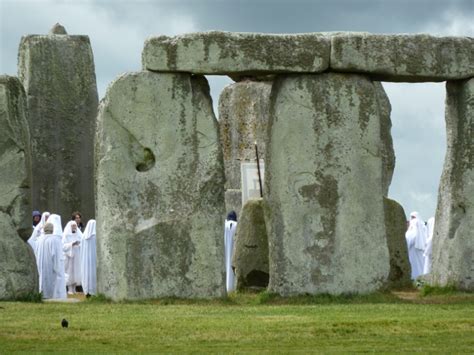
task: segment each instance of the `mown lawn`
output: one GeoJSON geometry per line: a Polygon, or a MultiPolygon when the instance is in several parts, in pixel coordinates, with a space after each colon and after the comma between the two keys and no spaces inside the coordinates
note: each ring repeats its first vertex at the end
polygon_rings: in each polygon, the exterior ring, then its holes
{"type": "Polygon", "coordinates": [[[353,352],[358,351],[381,352],[474,352],[474,294],[420,296],[399,298],[393,295],[380,295],[361,297],[301,297],[287,300],[265,294],[239,294],[225,300],[209,301],[195,301],[163,300],[134,303],[111,303],[103,301],[87,301],[71,304],[45,303],[0,302],[0,353],[20,351],[105,352],[175,352],[179,353],[200,352],[250,352],[254,353],[287,352],[353,352]],[[69,328],[62,328],[60,322],[65,317],[69,322],[69,328]]]}

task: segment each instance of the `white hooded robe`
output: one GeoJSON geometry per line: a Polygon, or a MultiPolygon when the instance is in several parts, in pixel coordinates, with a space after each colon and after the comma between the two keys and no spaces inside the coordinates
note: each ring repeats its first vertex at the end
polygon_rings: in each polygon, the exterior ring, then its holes
{"type": "Polygon", "coordinates": [[[45,234],[39,243],[37,248],[38,252],[37,263],[39,275],[39,291],[43,293],[43,298],[48,299],[63,299],[67,298],[64,280],[64,269],[62,245],[61,238],[59,235],[45,234]]]}
{"type": "Polygon", "coordinates": [[[82,234],[77,225],[75,221],[69,221],[64,230],[63,236],[62,237],[63,249],[65,260],[65,280],[67,286],[74,285],[81,285],[81,266],[80,253],[82,238],[82,234]],[[73,225],[76,225],[76,232],[73,233],[72,228],[73,225]],[[76,242],[79,242],[79,245],[72,245],[76,242]]]}
{"type": "Polygon", "coordinates": [[[232,220],[226,220],[225,223],[224,244],[225,248],[225,257],[226,279],[226,288],[227,292],[235,291],[235,279],[234,272],[232,268],[232,261],[234,241],[235,231],[236,233],[237,222],[232,220]]]}
{"type": "Polygon", "coordinates": [[[412,271],[411,275],[411,279],[415,279],[419,276],[423,274],[424,259],[423,254],[426,242],[426,236],[425,227],[423,221],[419,217],[417,212],[412,212],[409,227],[405,235],[408,249],[408,253],[409,259],[411,266],[412,271]]]}
{"type": "Polygon", "coordinates": [[[428,274],[431,272],[432,260],[432,252],[433,234],[435,221],[434,217],[432,217],[428,220],[427,225],[427,237],[426,246],[424,252],[424,265],[423,274],[428,274]]]}
{"type": "Polygon", "coordinates": [[[81,260],[81,266],[82,286],[84,294],[96,295],[97,291],[96,270],[97,261],[96,260],[96,220],[89,220],[84,231],[81,244],[81,252],[80,256],[81,260]]]}
{"type": "Polygon", "coordinates": [[[40,237],[40,236],[44,234],[43,229],[43,227],[50,215],[50,213],[48,212],[43,212],[40,222],[34,227],[32,234],[28,240],[27,242],[31,247],[32,248],[36,258],[37,258],[37,253],[38,241],[40,237]]]}

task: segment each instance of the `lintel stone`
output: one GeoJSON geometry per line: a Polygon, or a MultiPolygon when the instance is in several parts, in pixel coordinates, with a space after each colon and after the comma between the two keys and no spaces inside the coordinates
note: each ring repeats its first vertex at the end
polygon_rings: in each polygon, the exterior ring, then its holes
{"type": "Polygon", "coordinates": [[[408,35],[402,34],[392,35],[361,33],[348,33],[331,35],[331,49],[330,68],[335,71],[368,73],[377,80],[397,82],[423,82],[430,81],[434,82],[457,79],[464,79],[474,76],[474,38],[466,37],[437,37],[425,34],[408,35]]]}
{"type": "Polygon", "coordinates": [[[325,70],[329,67],[330,45],[329,37],[321,33],[291,34],[233,33],[229,32],[211,31],[186,34],[173,37],[163,36],[151,37],[145,43],[142,55],[143,68],[147,70],[165,72],[188,72],[196,74],[231,74],[256,75],[278,73],[317,73],[325,70]]]}

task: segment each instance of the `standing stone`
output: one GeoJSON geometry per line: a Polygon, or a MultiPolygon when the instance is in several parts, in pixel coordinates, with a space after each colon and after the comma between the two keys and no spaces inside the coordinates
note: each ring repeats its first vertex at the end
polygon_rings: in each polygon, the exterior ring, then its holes
{"type": "Polygon", "coordinates": [[[269,275],[268,244],[268,240],[264,217],[263,204],[263,199],[254,199],[248,201],[243,208],[241,216],[238,222],[235,240],[233,260],[232,264],[235,268],[238,290],[254,287],[259,288],[264,288],[268,287],[269,275]]]}
{"type": "Polygon", "coordinates": [[[447,82],[446,112],[447,150],[439,189],[438,202],[434,227],[431,282],[436,285],[445,286],[454,286],[460,289],[474,291],[474,78],[463,81],[447,82]]]}
{"type": "Polygon", "coordinates": [[[219,115],[220,137],[223,151],[226,181],[225,185],[226,191],[226,211],[235,210],[239,215],[242,205],[241,192],[241,162],[256,162],[255,141],[258,145],[260,160],[265,160],[266,133],[269,116],[269,100],[272,82],[260,82],[246,80],[225,87],[219,98],[219,115]]]}
{"type": "Polygon", "coordinates": [[[281,76],[273,85],[270,108],[269,139],[267,147],[265,181],[265,216],[269,239],[270,282],[269,290],[283,295],[328,293],[332,294],[349,293],[364,293],[376,290],[384,284],[389,274],[389,255],[385,233],[383,198],[380,117],[376,89],[372,81],[360,75],[327,73],[318,75],[281,76]]]}
{"type": "Polygon", "coordinates": [[[162,74],[150,72],[140,72],[121,76],[111,84],[99,111],[97,145],[97,194],[98,282],[99,292],[114,299],[141,299],[163,297],[198,298],[221,297],[225,295],[224,250],[223,240],[224,202],[224,171],[217,122],[213,113],[208,84],[204,77],[185,74],[162,74]]]}
{"type": "Polygon", "coordinates": [[[0,300],[19,298],[29,293],[38,291],[38,277],[34,255],[30,247],[21,238],[26,240],[31,232],[30,182],[31,178],[29,136],[26,114],[26,101],[23,87],[16,77],[0,76],[0,127],[2,127],[2,134],[0,138],[0,271],[0,300]]]}
{"type": "Polygon", "coordinates": [[[411,285],[411,267],[409,262],[407,245],[405,237],[406,227],[406,215],[402,206],[398,202],[384,197],[384,206],[385,222],[387,241],[390,258],[390,271],[387,282],[387,287],[390,289],[401,288],[406,287],[411,285]]]}
{"type": "Polygon", "coordinates": [[[392,125],[390,116],[391,110],[391,105],[388,97],[381,83],[379,82],[374,82],[378,103],[379,110],[381,139],[382,171],[382,185],[384,196],[388,196],[389,189],[393,176],[396,160],[393,145],[393,140],[391,134],[391,129],[392,125]]]}
{"type": "Polygon", "coordinates": [[[67,35],[65,29],[57,24],[48,35],[29,35],[22,38],[19,50],[19,76],[26,90],[32,148],[32,207],[41,211],[50,210],[68,218],[73,211],[80,210],[85,221],[95,216],[95,208],[93,186],[93,141],[98,102],[95,73],[92,50],[88,36],[67,35]]]}

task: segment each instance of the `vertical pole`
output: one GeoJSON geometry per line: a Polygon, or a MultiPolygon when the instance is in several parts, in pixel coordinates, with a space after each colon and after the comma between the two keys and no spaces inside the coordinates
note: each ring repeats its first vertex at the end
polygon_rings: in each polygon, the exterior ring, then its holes
{"type": "Polygon", "coordinates": [[[255,143],[255,148],[257,164],[258,176],[260,192],[260,197],[263,198],[263,191],[262,186],[261,175],[259,161],[258,148],[256,140],[255,143]]]}

